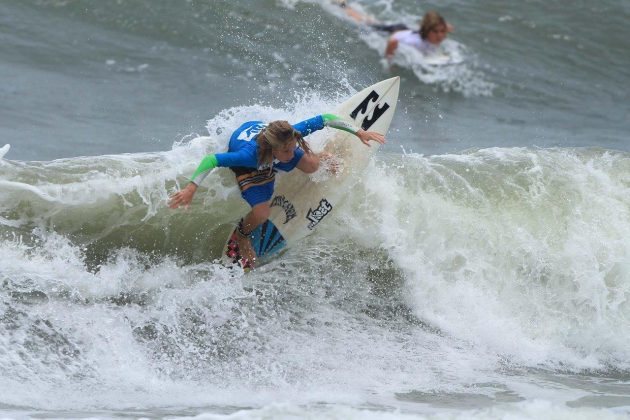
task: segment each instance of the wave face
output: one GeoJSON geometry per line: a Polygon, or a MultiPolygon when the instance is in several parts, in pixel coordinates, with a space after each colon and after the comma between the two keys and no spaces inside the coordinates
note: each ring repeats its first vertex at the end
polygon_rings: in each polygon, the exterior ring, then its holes
{"type": "Polygon", "coordinates": [[[435,327],[523,364],[620,369],[628,369],[628,296],[630,284],[627,272],[630,245],[626,239],[630,228],[628,189],[630,162],[626,153],[597,150],[494,148],[464,154],[427,157],[413,155],[404,157],[397,169],[371,178],[365,183],[372,202],[376,202],[374,230],[378,231],[389,255],[407,275],[411,304],[417,315],[435,327]]]}
{"type": "Polygon", "coordinates": [[[214,171],[188,211],[173,211],[164,206],[168,195],[182,179],[177,176],[195,169],[191,157],[218,148],[232,124],[264,110],[246,107],[233,109],[208,123],[211,136],[189,139],[166,152],[65,159],[47,162],[2,161],[1,213],[0,369],[7,380],[0,386],[4,404],[65,409],[121,408],[141,398],[149,405],[251,404],[248,391],[259,389],[261,404],[287,392],[298,402],[324,398],[351,402],[361,389],[386,394],[409,382],[415,391],[467,389],[484,378],[496,382],[500,369],[618,372],[629,369],[629,282],[630,244],[629,156],[625,153],[596,149],[493,148],[448,155],[385,154],[372,163],[332,220],[285,255],[249,275],[214,263],[236,216],[246,211],[228,171],[214,171]],[[68,400],[59,395],[80,388],[89,390],[68,400]],[[258,289],[258,294],[244,291],[242,287],[258,289]]]}

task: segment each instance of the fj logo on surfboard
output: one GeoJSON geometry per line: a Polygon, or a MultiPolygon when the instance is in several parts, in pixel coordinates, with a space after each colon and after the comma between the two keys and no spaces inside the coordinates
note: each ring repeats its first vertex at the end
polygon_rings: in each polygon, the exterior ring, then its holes
{"type": "Polygon", "coordinates": [[[287,223],[291,220],[297,216],[296,211],[292,203],[283,195],[279,195],[274,197],[269,207],[280,206],[284,210],[285,214],[285,220],[283,224],[287,223]]]}
{"type": "Polygon", "coordinates": [[[307,227],[311,230],[319,223],[320,223],[323,218],[332,211],[333,206],[323,197],[320,201],[319,206],[314,210],[309,208],[309,210],[306,217],[310,222],[307,227]]]}
{"type": "MultiPolygon", "coordinates": [[[[373,110],[371,118],[367,116],[362,120],[361,127],[362,129],[367,130],[383,115],[390,106],[386,101],[382,106],[376,106],[373,110]]],[[[370,102],[377,102],[379,98],[377,91],[372,91],[352,112],[349,116],[354,120],[358,115],[360,111],[363,115],[367,112],[370,102]]]]}

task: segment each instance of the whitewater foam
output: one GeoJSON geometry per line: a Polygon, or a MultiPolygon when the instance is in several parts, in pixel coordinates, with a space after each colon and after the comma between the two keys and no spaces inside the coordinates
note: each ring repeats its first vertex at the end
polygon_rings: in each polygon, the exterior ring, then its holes
{"type": "Polygon", "coordinates": [[[371,221],[362,218],[360,222],[373,226],[388,253],[406,273],[413,294],[409,299],[420,318],[459,338],[475,344],[479,351],[490,351],[513,362],[529,365],[582,369],[628,368],[628,321],[630,306],[626,303],[630,291],[623,267],[628,267],[630,251],[624,238],[630,231],[626,183],[615,168],[629,164],[624,154],[562,150],[488,149],[466,155],[425,157],[414,155],[405,156],[399,171],[385,175],[382,171],[370,171],[365,185],[372,204],[371,221]]]}
{"type": "MultiPolygon", "coordinates": [[[[247,275],[215,263],[235,216],[246,210],[229,170],[214,170],[188,211],[172,211],[165,206],[168,196],[206,153],[224,150],[231,131],[246,119],[287,119],[295,121],[329,110],[331,102],[313,94],[285,107],[249,106],[230,108],[208,121],[209,136],[187,136],[166,152],[33,162],[4,161],[1,170],[11,188],[3,188],[1,253],[7,258],[0,267],[3,289],[0,295],[0,369],[9,380],[0,384],[1,403],[38,408],[80,410],[217,406],[260,407],[285,399],[297,404],[326,403],[358,405],[366,401],[391,406],[429,404],[435,409],[443,397],[459,408],[546,398],[557,404],[585,402],[599,391],[550,382],[543,373],[595,369],[597,374],[628,369],[628,248],[628,159],[625,153],[596,150],[497,148],[428,157],[414,154],[379,153],[336,213],[320,230],[273,262],[247,275]]],[[[325,142],[325,131],[308,136],[316,151],[325,142]]]]}

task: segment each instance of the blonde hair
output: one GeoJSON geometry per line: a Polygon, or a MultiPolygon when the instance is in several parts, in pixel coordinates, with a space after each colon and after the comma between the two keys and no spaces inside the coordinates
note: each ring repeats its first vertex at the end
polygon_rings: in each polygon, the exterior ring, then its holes
{"type": "Polygon", "coordinates": [[[444,25],[446,29],[446,22],[444,18],[435,11],[428,11],[424,16],[421,22],[420,27],[420,35],[423,40],[427,38],[430,32],[436,30],[439,25],[444,25]]]}
{"type": "Polygon", "coordinates": [[[307,155],[312,153],[308,144],[303,138],[302,134],[296,130],[286,121],[279,120],[271,122],[257,137],[258,149],[257,159],[258,165],[269,164],[271,172],[272,169],[271,164],[273,161],[273,149],[278,149],[287,146],[294,138],[307,155]]]}

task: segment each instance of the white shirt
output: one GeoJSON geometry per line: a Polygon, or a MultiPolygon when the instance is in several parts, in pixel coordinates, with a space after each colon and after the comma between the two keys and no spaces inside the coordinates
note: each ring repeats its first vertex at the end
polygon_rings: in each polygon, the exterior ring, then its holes
{"type": "Polygon", "coordinates": [[[392,38],[403,44],[409,45],[415,48],[425,55],[434,53],[438,51],[438,47],[421,38],[419,32],[410,30],[401,30],[403,31],[398,31],[393,34],[392,38]]]}

